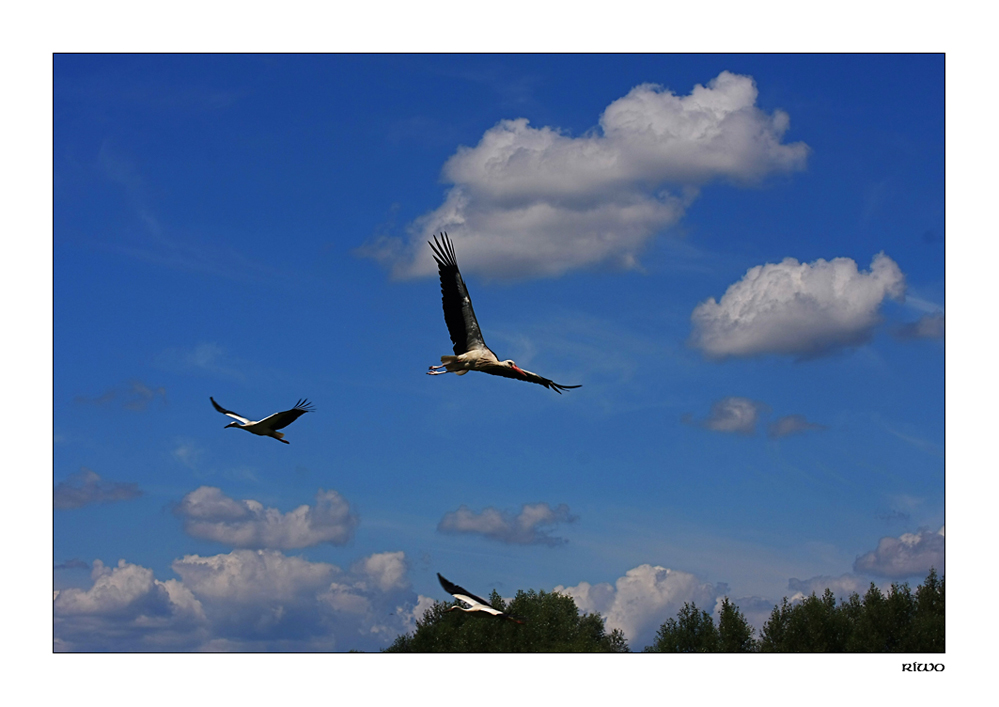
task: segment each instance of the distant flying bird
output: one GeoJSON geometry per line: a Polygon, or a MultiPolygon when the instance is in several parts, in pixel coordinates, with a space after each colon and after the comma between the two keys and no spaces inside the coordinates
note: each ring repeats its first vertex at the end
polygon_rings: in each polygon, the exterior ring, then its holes
{"type": "Polygon", "coordinates": [[[469,613],[475,613],[480,612],[511,620],[519,624],[525,623],[519,618],[496,609],[483,599],[452,583],[437,573],[439,581],[444,590],[460,601],[470,606],[468,609],[457,605],[450,607],[447,611],[459,610],[469,613]]]}
{"type": "Polygon", "coordinates": [[[213,406],[219,412],[236,420],[225,427],[237,427],[262,436],[270,436],[281,442],[289,444],[284,438],[284,433],[276,431],[287,426],[296,420],[304,413],[313,411],[311,403],[303,399],[299,400],[295,407],[286,411],[275,413],[259,421],[252,421],[220,406],[214,399],[210,397],[213,406]]]}
{"type": "Polygon", "coordinates": [[[451,371],[460,376],[471,370],[540,384],[561,394],[563,390],[582,387],[578,385],[564,386],[517,366],[513,360],[501,361],[485,344],[465,285],[458,268],[452,244],[446,233],[442,233],[442,244],[434,235],[434,243],[429,242],[439,269],[444,317],[453,344],[454,356],[441,356],[442,365],[431,366],[428,375],[440,375],[451,371]]]}

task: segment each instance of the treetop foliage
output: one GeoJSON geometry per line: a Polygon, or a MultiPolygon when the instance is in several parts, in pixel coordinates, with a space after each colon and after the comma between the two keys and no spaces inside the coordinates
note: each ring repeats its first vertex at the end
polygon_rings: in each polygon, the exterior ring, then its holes
{"type": "Polygon", "coordinates": [[[826,589],[821,599],[814,594],[792,606],[785,597],[780,606],[775,607],[761,633],[758,650],[765,652],[944,652],[944,580],[938,578],[932,567],[926,579],[913,595],[907,584],[892,584],[886,597],[873,583],[862,598],[856,593],[837,606],[831,590],[826,589]]]}
{"type": "Polygon", "coordinates": [[[386,652],[628,652],[628,645],[619,629],[607,634],[601,614],[580,613],[571,597],[562,594],[531,590],[518,592],[507,605],[494,589],[489,598],[490,605],[524,620],[523,624],[487,615],[474,615],[448,610],[460,602],[436,602],[417,623],[414,633],[400,635],[386,652]]]}

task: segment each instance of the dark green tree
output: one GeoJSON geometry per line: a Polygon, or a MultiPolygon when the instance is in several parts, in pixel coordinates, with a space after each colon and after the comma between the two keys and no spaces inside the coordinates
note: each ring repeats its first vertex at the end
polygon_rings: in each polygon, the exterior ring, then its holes
{"type": "Polygon", "coordinates": [[[417,622],[415,631],[398,637],[387,652],[628,652],[628,646],[623,634],[616,629],[607,634],[601,614],[580,613],[572,598],[566,595],[532,590],[520,591],[507,605],[494,589],[488,600],[493,607],[514,615],[523,620],[523,624],[486,615],[474,615],[459,611],[448,611],[459,602],[438,602],[417,622]]]}
{"type": "Polygon", "coordinates": [[[851,629],[846,650],[853,652],[897,652],[902,650],[908,636],[915,609],[915,601],[907,584],[892,584],[887,597],[872,583],[861,601],[855,593],[842,608],[850,620],[851,629]]]}
{"type": "Polygon", "coordinates": [[[850,625],[848,617],[837,610],[835,598],[831,590],[827,588],[820,599],[813,593],[797,605],[792,605],[785,596],[780,606],[774,608],[761,633],[760,650],[764,652],[844,652],[846,648],[850,625]]]}
{"type": "Polygon", "coordinates": [[[653,644],[645,648],[644,652],[718,652],[720,644],[720,637],[711,617],[706,611],[698,610],[695,603],[684,603],[676,618],[667,619],[658,630],[653,644]]]}
{"type": "Polygon", "coordinates": [[[719,637],[718,651],[727,653],[738,652],[752,652],[756,650],[756,643],[753,639],[754,630],[736,605],[732,604],[727,597],[724,597],[720,608],[718,625],[719,637]]]}
{"type": "Polygon", "coordinates": [[[944,652],[945,648],[944,593],[944,578],[938,578],[935,569],[931,568],[926,580],[915,592],[915,609],[908,638],[903,644],[903,649],[907,652],[944,652]]]}
{"type": "Polygon", "coordinates": [[[924,583],[913,594],[907,583],[893,584],[885,595],[872,583],[862,598],[856,592],[837,606],[831,590],[827,589],[821,598],[812,595],[798,604],[791,604],[786,598],[774,609],[761,634],[760,650],[770,652],[941,652],[944,648],[944,581],[938,580],[935,570],[931,569],[924,583]]]}

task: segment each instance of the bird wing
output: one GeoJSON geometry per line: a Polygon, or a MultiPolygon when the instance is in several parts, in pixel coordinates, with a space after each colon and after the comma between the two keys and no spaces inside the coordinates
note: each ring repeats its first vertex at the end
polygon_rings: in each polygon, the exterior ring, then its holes
{"type": "Polygon", "coordinates": [[[441,287],[444,316],[455,354],[459,355],[471,350],[486,347],[465,285],[458,268],[452,243],[446,233],[441,232],[442,242],[438,242],[435,235],[433,244],[429,242],[438,265],[441,287]]]}
{"type": "Polygon", "coordinates": [[[516,370],[500,365],[496,365],[480,369],[487,373],[529,382],[535,383],[551,389],[560,394],[564,390],[581,387],[581,385],[564,385],[558,384],[551,380],[524,369],[520,369],[521,373],[516,370]]]}
{"type": "Polygon", "coordinates": [[[473,607],[478,606],[482,609],[491,613],[499,614],[502,613],[494,608],[485,600],[469,592],[463,588],[450,582],[438,573],[437,575],[441,584],[445,591],[473,607]]]}
{"type": "Polygon", "coordinates": [[[223,414],[231,417],[245,424],[252,424],[252,421],[222,407],[210,396],[210,400],[217,411],[223,414]]]}
{"type": "Polygon", "coordinates": [[[292,409],[272,414],[258,423],[259,426],[268,428],[274,430],[282,429],[296,420],[303,414],[307,412],[313,412],[314,409],[309,401],[301,398],[292,409]]]}

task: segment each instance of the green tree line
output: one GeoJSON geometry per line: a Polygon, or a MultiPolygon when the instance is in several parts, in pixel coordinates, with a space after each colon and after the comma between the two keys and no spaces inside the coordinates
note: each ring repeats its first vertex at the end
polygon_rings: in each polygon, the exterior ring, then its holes
{"type": "Polygon", "coordinates": [[[459,602],[436,602],[417,623],[414,633],[399,636],[386,652],[628,652],[627,642],[619,629],[606,633],[603,619],[600,614],[580,613],[572,598],[563,594],[520,590],[508,605],[494,589],[488,600],[494,608],[516,616],[522,620],[522,624],[490,616],[474,616],[458,611],[448,611],[459,602]]]}
{"type": "MultiPolygon", "coordinates": [[[[758,637],[737,606],[726,597],[721,602],[717,624],[708,612],[686,602],[675,617],[666,620],[659,628],[652,644],[644,648],[645,652],[944,652],[944,581],[932,568],[923,584],[912,591],[907,584],[893,584],[885,595],[872,583],[863,597],[855,593],[838,604],[829,588],[819,597],[814,594],[795,604],[785,599],[774,608],[758,637]]],[[[398,636],[386,652],[626,652],[630,650],[620,630],[605,631],[604,618],[598,613],[580,613],[571,596],[542,591],[521,591],[507,604],[494,590],[488,600],[494,608],[520,617],[525,622],[520,624],[489,616],[477,616],[449,610],[459,602],[436,602],[416,624],[415,631],[398,636]]]]}

